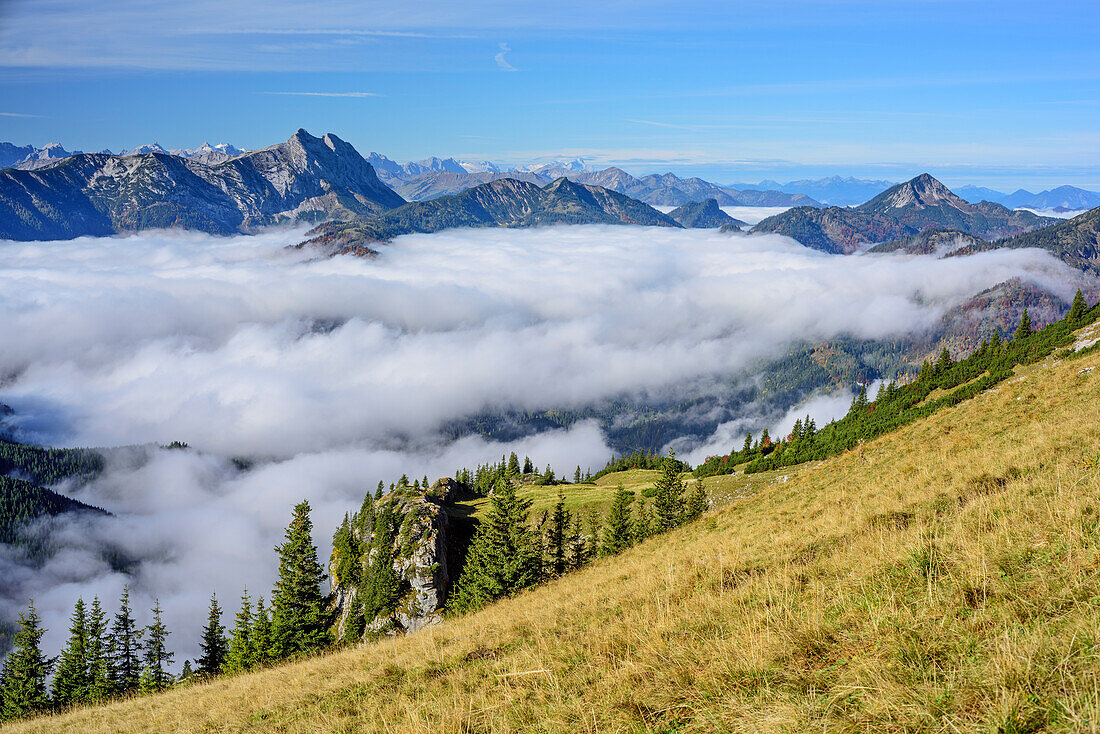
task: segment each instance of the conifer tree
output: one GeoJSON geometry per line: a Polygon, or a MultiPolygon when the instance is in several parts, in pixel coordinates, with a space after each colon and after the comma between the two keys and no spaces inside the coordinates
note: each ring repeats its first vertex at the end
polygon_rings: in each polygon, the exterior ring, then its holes
{"type": "Polygon", "coordinates": [[[651,514],[647,506],[644,498],[639,498],[636,517],[634,522],[633,533],[635,542],[641,542],[650,537],[654,534],[654,522],[651,514]]]}
{"type": "Polygon", "coordinates": [[[681,524],[683,512],[683,498],[684,490],[682,481],[680,477],[680,466],[672,450],[662,464],[662,475],[655,483],[654,505],[656,514],[656,531],[662,532],[675,528],[681,524]]]}
{"type": "Polygon", "coordinates": [[[228,650],[228,644],[225,634],[225,628],[221,621],[222,611],[214,593],[211,597],[208,613],[208,619],[203,631],[200,645],[202,653],[196,662],[198,666],[197,672],[201,675],[213,677],[221,673],[223,668],[228,650]]]}
{"type": "Polygon", "coordinates": [[[578,465],[575,470],[574,477],[574,483],[578,485],[581,481],[582,476],[580,467],[578,465]]]}
{"type": "Polygon", "coordinates": [[[224,669],[226,673],[238,673],[253,669],[255,662],[255,652],[252,639],[253,616],[251,606],[251,600],[246,588],[241,597],[240,608],[234,619],[234,625],[229,642],[229,647],[225,662],[224,669]]]}
{"type": "Polygon", "coordinates": [[[144,647],[144,666],[140,680],[140,689],[142,693],[155,693],[166,689],[173,684],[173,676],[167,669],[172,663],[174,654],[167,649],[166,642],[169,633],[162,620],[162,611],[159,605],[159,599],[155,599],[152,611],[152,622],[147,628],[146,641],[144,647]]]}
{"type": "Polygon", "coordinates": [[[189,659],[186,659],[183,664],[180,675],[178,679],[178,683],[188,683],[195,675],[189,659]]]}
{"type": "Polygon", "coordinates": [[[363,551],[361,542],[348,515],[345,514],[343,521],[334,534],[332,544],[332,561],[331,566],[334,572],[334,582],[344,586],[357,586],[361,580],[361,558],[363,551]]]}
{"type": "Polygon", "coordinates": [[[5,663],[3,677],[3,699],[0,708],[0,718],[10,720],[45,711],[48,707],[47,688],[47,677],[50,671],[50,662],[41,649],[41,639],[46,630],[41,627],[41,621],[32,601],[27,610],[20,615],[19,623],[20,628],[14,635],[14,646],[5,663]]]}
{"type": "Polygon", "coordinates": [[[571,514],[565,509],[563,493],[559,491],[556,503],[550,515],[546,539],[547,551],[546,566],[550,576],[560,576],[567,570],[568,562],[568,533],[570,528],[571,514]]]}
{"type": "Polygon", "coordinates": [[[519,474],[521,469],[518,457],[515,452],[512,451],[508,459],[508,472],[514,474],[519,474]]]}
{"type": "Polygon", "coordinates": [[[464,568],[448,605],[450,611],[460,613],[474,610],[492,601],[515,593],[537,582],[540,571],[539,551],[528,529],[528,519],[531,500],[518,498],[511,482],[499,478],[490,500],[490,507],[480,522],[468,552],[464,568]]]}
{"type": "Polygon", "coordinates": [[[278,579],[271,598],[273,651],[281,658],[322,649],[331,642],[321,585],[326,576],[317,556],[317,551],[311,538],[312,524],[309,514],[311,509],[308,502],[304,501],[295,506],[291,522],[286,530],[284,543],[276,548],[280,558],[278,579]]]}
{"type": "Polygon", "coordinates": [[[1031,335],[1033,330],[1029,313],[1025,307],[1018,326],[1014,334],[1013,340],[1019,340],[1027,337],[1031,335]]]}
{"type": "Polygon", "coordinates": [[[371,548],[368,556],[370,560],[368,572],[359,592],[362,608],[363,623],[373,622],[377,617],[390,615],[394,610],[400,586],[400,580],[393,566],[394,556],[394,546],[397,518],[393,502],[388,502],[377,512],[372,535],[371,548]]]}
{"type": "Polygon", "coordinates": [[[110,696],[113,690],[113,669],[111,657],[111,643],[108,633],[106,616],[97,595],[94,597],[87,615],[86,630],[86,656],[88,667],[88,688],[82,696],[82,700],[87,701],[101,700],[110,696]]]}
{"type": "Polygon", "coordinates": [[[529,457],[525,457],[522,473],[526,475],[532,474],[534,472],[532,460],[529,457]]]}
{"type": "Polygon", "coordinates": [[[610,556],[620,553],[633,543],[633,529],[630,514],[631,495],[626,491],[621,482],[617,486],[604,526],[600,546],[600,556],[610,556]]]}
{"type": "Polygon", "coordinates": [[[989,341],[991,352],[996,353],[1002,345],[1002,338],[999,329],[994,329],[994,332],[989,341]]]}
{"type": "Polygon", "coordinates": [[[745,453],[751,451],[753,443],[751,431],[746,433],[745,441],[742,448],[742,452],[745,453]]]}
{"type": "Polygon", "coordinates": [[[1082,292],[1079,288],[1075,295],[1068,313],[1066,319],[1071,322],[1076,322],[1081,320],[1089,309],[1082,292]]]}
{"type": "Polygon", "coordinates": [[[692,521],[699,518],[707,509],[709,505],[707,494],[702,479],[698,479],[693,490],[687,499],[685,513],[685,521],[692,521]]]}
{"type": "Polygon", "coordinates": [[[568,556],[567,561],[569,570],[575,570],[584,566],[590,558],[591,543],[579,516],[574,516],[573,521],[567,534],[568,548],[568,556]]]}
{"type": "MultiPolygon", "coordinates": [[[[868,405],[868,399],[866,385],[861,385],[858,393],[853,399],[848,415],[850,416],[859,414],[865,411],[868,405]]],[[[931,369],[930,375],[936,374],[934,365],[931,369]]]]}
{"type": "Polygon", "coordinates": [[[124,694],[136,691],[138,687],[141,667],[140,658],[142,633],[132,615],[130,604],[128,586],[123,586],[118,611],[115,615],[110,634],[110,653],[113,694],[124,694]]]}
{"type": "Polygon", "coordinates": [[[271,621],[268,611],[265,607],[264,599],[261,595],[257,600],[251,636],[251,640],[253,651],[253,665],[257,667],[269,664],[274,659],[272,651],[272,628],[271,621]]]}
{"type": "MultiPolygon", "coordinates": [[[[381,499],[384,495],[384,483],[380,480],[377,486],[374,498],[376,501],[381,499]]],[[[392,485],[391,488],[392,491],[392,485]]]]}
{"type": "Polygon", "coordinates": [[[948,371],[952,367],[954,363],[950,353],[946,346],[942,348],[934,367],[936,375],[941,375],[948,371]]]}
{"type": "Polygon", "coordinates": [[[71,617],[69,641],[61,653],[52,685],[51,696],[55,706],[65,707],[82,703],[90,688],[87,642],[87,615],[83,599],[78,598],[71,617]]]}

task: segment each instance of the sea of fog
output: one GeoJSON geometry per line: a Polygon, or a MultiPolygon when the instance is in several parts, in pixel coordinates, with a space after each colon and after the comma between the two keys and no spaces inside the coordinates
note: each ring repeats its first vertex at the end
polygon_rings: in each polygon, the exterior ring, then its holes
{"type": "MultiPolygon", "coordinates": [[[[756,224],[765,218],[779,214],[785,211],[790,207],[740,206],[721,206],[720,209],[729,216],[742,221],[751,226],[756,224]]],[[[654,208],[666,214],[678,207],[666,206],[655,206],[654,208]]]]}
{"type": "MultiPolygon", "coordinates": [[[[672,392],[691,381],[728,375],[796,340],[849,335],[880,339],[931,327],[947,310],[983,289],[1016,275],[1069,297],[1074,276],[1065,266],[1038,250],[997,251],[964,258],[825,255],[778,236],[730,236],[711,231],[605,226],[576,226],[521,230],[461,230],[397,238],[377,259],[331,258],[286,246],[302,239],[301,229],[225,238],[174,232],[44,243],[0,242],[0,401],[17,411],[8,427],[22,440],[58,446],[130,446],[112,454],[108,472],[87,486],[62,490],[114,513],[114,517],[57,524],[58,553],[42,568],[30,569],[7,548],[0,549],[0,616],[10,619],[33,596],[47,623],[46,649],[59,649],[75,597],[97,594],[112,608],[124,580],[130,582],[139,611],[159,597],[180,662],[194,657],[207,599],[216,590],[231,616],[241,589],[267,595],[275,573],[274,551],[294,503],[308,497],[314,509],[317,541],[326,560],[332,529],[380,479],[388,483],[403,473],[434,478],[515,451],[562,472],[603,465],[612,451],[593,422],[504,444],[473,436],[444,443],[438,431],[452,421],[487,411],[581,407],[623,393],[672,392]],[[98,560],[105,546],[137,561],[126,576],[98,560]],[[193,449],[177,452],[154,447],[178,439],[193,449]],[[230,459],[242,456],[261,459],[247,472],[230,459]]],[[[688,456],[693,461],[738,441],[746,426],[732,420],[688,456]]],[[[831,396],[796,407],[785,421],[810,410],[821,424],[847,408],[848,396],[831,396]]]]}

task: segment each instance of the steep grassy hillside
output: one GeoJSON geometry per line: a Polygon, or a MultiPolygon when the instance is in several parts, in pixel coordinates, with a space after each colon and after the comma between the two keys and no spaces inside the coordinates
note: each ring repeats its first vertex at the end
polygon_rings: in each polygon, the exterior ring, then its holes
{"type": "Polygon", "coordinates": [[[1100,727],[1100,437],[1100,356],[1095,349],[1079,359],[1049,360],[1023,368],[989,392],[801,471],[690,525],[515,598],[425,632],[241,677],[12,726],[12,731],[409,732],[592,731],[609,732],[778,731],[1097,731],[1100,727]]]}

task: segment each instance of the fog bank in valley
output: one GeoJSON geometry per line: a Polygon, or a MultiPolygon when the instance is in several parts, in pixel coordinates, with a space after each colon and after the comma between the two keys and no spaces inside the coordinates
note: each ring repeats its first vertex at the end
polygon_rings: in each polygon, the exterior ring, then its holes
{"type": "MultiPolygon", "coordinates": [[[[172,233],[51,243],[0,243],[0,400],[17,411],[10,427],[21,440],[65,446],[140,446],[113,454],[107,474],[70,494],[116,513],[114,518],[67,523],[60,530],[64,548],[42,569],[28,570],[14,557],[0,558],[0,575],[14,580],[1,592],[0,615],[9,618],[33,593],[50,629],[46,644],[58,649],[75,596],[97,593],[113,607],[123,577],[97,561],[98,549],[111,544],[139,562],[131,571],[137,606],[144,610],[158,596],[172,628],[179,661],[194,657],[207,598],[215,588],[231,612],[242,587],[267,595],[275,572],[274,552],[294,502],[307,497],[315,507],[316,538],[325,555],[334,524],[380,480],[390,483],[402,473],[434,478],[512,451],[571,475],[574,465],[599,469],[611,452],[594,422],[501,445],[475,436],[445,443],[439,429],[471,414],[516,409],[577,408],[624,394],[675,394],[679,386],[728,375],[800,339],[891,337],[930,327],[949,309],[984,288],[1017,276],[1068,297],[1076,286],[1068,268],[1041,252],[1018,249],[943,260],[899,255],[838,257],[809,250],[786,238],[633,227],[576,226],[526,230],[461,230],[399,238],[376,259],[326,258],[285,246],[302,238],[300,229],[229,238],[172,233]],[[168,452],[148,444],[184,440],[193,450],[168,452]],[[229,459],[238,455],[261,459],[252,470],[242,471],[229,459]]],[[[744,425],[719,429],[742,438],[744,425]]],[[[698,451],[727,442],[720,434],[698,451]]]]}

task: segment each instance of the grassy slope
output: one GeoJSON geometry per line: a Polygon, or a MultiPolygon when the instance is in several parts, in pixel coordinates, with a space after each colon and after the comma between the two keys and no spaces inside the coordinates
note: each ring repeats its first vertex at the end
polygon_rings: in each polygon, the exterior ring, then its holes
{"type": "Polygon", "coordinates": [[[1100,728],[1100,428],[1096,413],[1100,379],[1100,354],[1027,367],[993,391],[822,463],[805,467],[787,481],[710,514],[692,525],[561,580],[429,631],[246,676],[13,726],[14,731],[391,731],[414,732],[585,731],[1096,731],[1100,728]]]}

